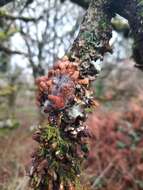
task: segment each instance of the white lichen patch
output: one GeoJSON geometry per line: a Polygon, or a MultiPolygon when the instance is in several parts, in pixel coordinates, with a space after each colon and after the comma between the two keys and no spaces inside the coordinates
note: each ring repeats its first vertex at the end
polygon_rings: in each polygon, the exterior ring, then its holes
{"type": "Polygon", "coordinates": [[[45,100],[45,102],[43,102],[42,106],[40,108],[41,113],[44,115],[48,114],[47,113],[47,112],[44,111],[47,110],[48,105],[49,107],[50,101],[49,100],[45,100]]]}
{"type": "Polygon", "coordinates": [[[83,113],[81,107],[78,105],[74,105],[69,111],[68,115],[70,115],[68,116],[74,119],[76,119],[78,117],[83,117],[83,113]]]}
{"type": "Polygon", "coordinates": [[[129,37],[129,31],[130,27],[127,19],[124,18],[117,14],[113,19],[112,17],[111,23],[114,29],[113,29],[112,33],[112,37],[109,42],[109,44],[112,49],[112,53],[109,53],[109,52],[104,55],[103,62],[104,67],[106,65],[104,64],[111,63],[113,64],[118,62],[119,63],[124,60],[129,59],[132,57],[133,53],[133,39],[129,37]]]}
{"type": "Polygon", "coordinates": [[[129,23],[127,19],[123,17],[118,14],[116,14],[115,17],[114,16],[111,20],[111,23],[113,27],[116,31],[122,31],[128,29],[130,29],[130,27],[129,23]]]}
{"type": "Polygon", "coordinates": [[[112,59],[114,59],[118,61],[126,59],[131,58],[131,57],[133,53],[132,47],[133,45],[133,39],[129,38],[130,37],[125,37],[123,32],[118,32],[113,30],[112,33],[112,38],[110,39],[109,44],[111,47],[113,51],[113,53],[111,55],[112,59]]]}
{"type": "Polygon", "coordinates": [[[116,14],[116,16],[111,19],[111,23],[113,28],[112,34],[112,38],[109,41],[109,46],[111,47],[112,51],[112,53],[109,52],[105,53],[104,57],[100,59],[100,58],[95,61],[93,60],[91,61],[91,65],[93,65],[97,72],[100,73],[102,69],[105,65],[106,62],[111,63],[113,64],[117,62],[123,61],[123,60],[131,58],[133,54],[133,39],[129,37],[129,33],[130,27],[129,23],[127,19],[123,17],[118,14],[116,14]]]}
{"type": "Polygon", "coordinates": [[[102,68],[102,63],[104,62],[100,60],[102,59],[98,59],[95,61],[91,61],[91,63],[97,71],[98,72],[100,72],[102,68]]]}

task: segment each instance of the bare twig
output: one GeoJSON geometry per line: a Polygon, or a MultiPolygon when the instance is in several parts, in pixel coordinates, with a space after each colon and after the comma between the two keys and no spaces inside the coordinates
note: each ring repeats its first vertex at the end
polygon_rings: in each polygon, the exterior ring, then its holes
{"type": "Polygon", "coordinates": [[[4,18],[10,20],[20,20],[26,22],[35,22],[41,18],[34,18],[19,16],[15,16],[8,14],[0,14],[0,18],[4,18]]]}
{"type": "Polygon", "coordinates": [[[27,54],[23,52],[15,50],[12,50],[7,47],[6,47],[1,44],[0,45],[0,51],[2,51],[8,54],[17,54],[27,56],[27,54]]]}
{"type": "Polygon", "coordinates": [[[102,172],[96,179],[93,184],[92,186],[93,190],[99,182],[104,178],[107,173],[112,167],[116,158],[114,158],[102,172]]]}

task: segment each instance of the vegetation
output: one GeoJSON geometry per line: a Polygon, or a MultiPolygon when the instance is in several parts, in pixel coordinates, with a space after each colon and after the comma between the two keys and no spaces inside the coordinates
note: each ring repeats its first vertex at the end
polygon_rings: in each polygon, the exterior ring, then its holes
{"type": "MultiPolygon", "coordinates": [[[[118,2],[113,0],[69,1],[61,0],[41,1],[37,0],[21,2],[12,0],[8,6],[0,11],[0,20],[1,24],[0,35],[0,55],[1,59],[0,66],[1,70],[0,75],[0,133],[2,140],[2,147],[7,141],[9,144],[1,159],[0,186],[3,190],[23,189],[27,190],[31,189],[40,190],[80,190],[84,189],[111,190],[138,190],[143,189],[143,154],[142,145],[143,141],[142,130],[143,116],[142,103],[142,71],[135,67],[142,68],[142,52],[143,20],[142,16],[143,8],[142,0],[135,1],[129,0],[122,0],[118,2]],[[27,159],[30,164],[28,171],[28,176],[25,180],[25,169],[22,169],[23,163],[27,165],[27,159]],[[79,5],[85,9],[89,6],[79,29],[79,24],[84,11],[76,6],[79,5]],[[33,146],[30,133],[34,133],[33,138],[38,144],[33,146]],[[6,155],[11,155],[10,149],[16,152],[10,157],[11,163],[6,155]],[[36,97],[37,111],[33,102],[36,89],[36,97]],[[22,166],[18,167],[19,159],[22,160],[22,166]],[[73,40],[78,29],[78,35],[72,44],[73,40]],[[28,151],[29,159],[24,156],[28,151]],[[21,126],[16,122],[19,118],[21,126]],[[119,25],[113,21],[120,21],[119,25]],[[11,177],[14,171],[15,178],[11,177]],[[10,182],[4,180],[10,178],[10,182]],[[21,148],[24,149],[21,155],[21,148]],[[30,162],[30,153],[32,153],[30,162]],[[17,38],[18,42],[14,43],[17,38]]],[[[6,1],[0,4],[2,6],[11,1],[6,1]]]]}

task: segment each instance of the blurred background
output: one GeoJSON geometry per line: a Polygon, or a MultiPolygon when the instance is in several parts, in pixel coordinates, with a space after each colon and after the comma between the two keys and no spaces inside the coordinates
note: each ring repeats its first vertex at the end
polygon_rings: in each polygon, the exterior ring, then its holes
{"type": "MultiPolygon", "coordinates": [[[[39,122],[38,110],[35,103],[35,92],[36,88],[34,84],[35,79],[41,75],[45,75],[59,57],[60,58],[67,53],[70,48],[79,31],[79,27],[90,1],[91,0],[22,0],[16,0],[0,9],[0,190],[27,190],[26,184],[27,182],[25,178],[26,172],[25,168],[29,165],[31,154],[37,145],[32,139],[32,135],[39,122]]],[[[89,158],[84,166],[84,171],[82,175],[82,182],[88,189],[103,190],[143,190],[143,184],[143,91],[143,76],[142,71],[133,67],[134,63],[132,59],[121,62],[120,67],[109,64],[101,75],[96,81],[93,87],[96,99],[100,105],[90,116],[87,122],[91,133],[90,150],[89,158]]],[[[94,110],[86,110],[90,113],[94,110]]]]}

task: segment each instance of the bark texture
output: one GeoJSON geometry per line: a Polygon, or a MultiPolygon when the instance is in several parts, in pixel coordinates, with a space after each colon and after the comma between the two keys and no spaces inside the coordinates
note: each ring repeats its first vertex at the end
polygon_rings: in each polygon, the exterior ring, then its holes
{"type": "Polygon", "coordinates": [[[86,14],[83,22],[81,26],[80,32],[78,37],[75,41],[72,47],[71,52],[72,55],[79,58],[84,62],[84,61],[88,61],[93,59],[95,60],[101,56],[105,52],[111,50],[108,46],[108,41],[111,35],[110,21],[113,16],[117,13],[126,18],[129,22],[131,27],[131,31],[130,35],[134,38],[134,56],[135,60],[137,63],[136,65],[142,68],[143,66],[143,53],[142,55],[143,43],[143,4],[141,0],[122,0],[118,1],[114,0],[92,0],[90,4],[90,6],[86,14]]]}
{"type": "Polygon", "coordinates": [[[105,53],[111,50],[108,44],[111,34],[111,28],[110,19],[116,12],[127,18],[130,22],[133,35],[135,39],[135,43],[138,42],[134,52],[138,52],[138,55],[142,56],[140,52],[141,44],[137,41],[141,33],[139,33],[142,28],[141,22],[141,18],[137,15],[132,21],[130,14],[135,12],[137,5],[136,1],[127,0],[125,4],[119,4],[113,0],[91,0],[91,3],[82,23],[79,34],[72,47],[68,55],[56,63],[53,68],[49,71],[48,75],[37,79],[38,92],[37,101],[39,108],[45,117],[44,121],[46,124],[40,126],[38,131],[34,134],[34,138],[40,145],[38,150],[33,154],[33,164],[30,171],[31,185],[34,189],[46,190],[50,189],[57,190],[67,189],[70,190],[76,188],[76,181],[77,177],[80,173],[80,167],[83,160],[87,157],[88,151],[87,143],[88,131],[87,127],[85,123],[89,112],[92,112],[97,104],[95,100],[91,85],[95,80],[98,73],[95,63],[98,59],[102,60],[105,53]],[[138,30],[133,24],[135,18],[138,25],[138,30]]]}

